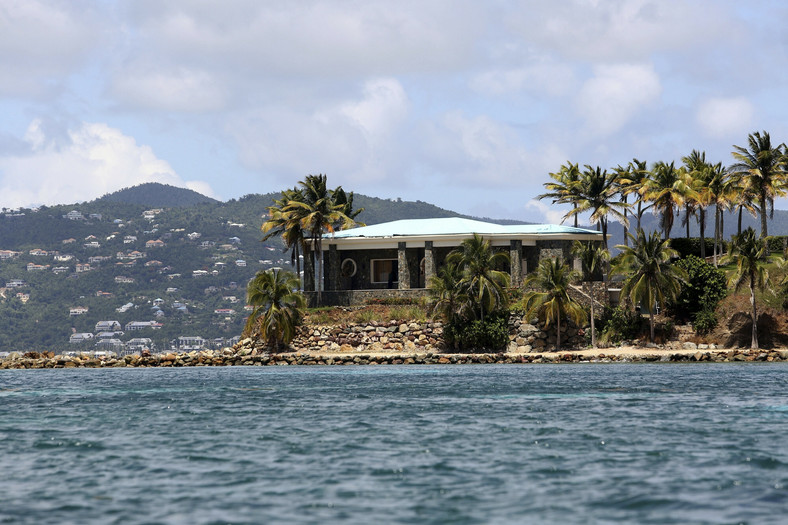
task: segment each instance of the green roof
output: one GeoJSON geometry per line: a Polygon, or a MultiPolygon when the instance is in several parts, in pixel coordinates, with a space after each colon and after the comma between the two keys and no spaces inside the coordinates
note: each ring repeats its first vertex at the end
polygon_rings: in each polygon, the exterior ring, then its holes
{"type": "Polygon", "coordinates": [[[560,225],[544,224],[501,225],[475,220],[460,218],[436,218],[432,219],[405,219],[329,233],[323,236],[328,239],[355,238],[359,237],[376,238],[415,236],[468,235],[475,233],[482,235],[488,234],[511,235],[532,234],[536,235],[565,234],[593,234],[601,236],[601,232],[586,229],[560,225]]]}

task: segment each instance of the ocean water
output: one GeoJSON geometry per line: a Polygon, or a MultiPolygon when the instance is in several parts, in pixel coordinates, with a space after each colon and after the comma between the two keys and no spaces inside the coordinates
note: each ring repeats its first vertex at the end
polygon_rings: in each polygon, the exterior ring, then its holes
{"type": "Polygon", "coordinates": [[[365,524],[388,523],[787,523],[788,510],[788,365],[742,364],[682,364],[418,366],[16,370],[0,371],[0,523],[174,523],[334,523],[365,524]]]}

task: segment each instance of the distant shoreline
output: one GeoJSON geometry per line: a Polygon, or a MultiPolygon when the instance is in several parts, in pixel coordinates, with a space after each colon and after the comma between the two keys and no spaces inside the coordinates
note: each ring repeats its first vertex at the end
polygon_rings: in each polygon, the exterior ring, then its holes
{"type": "Polygon", "coordinates": [[[421,365],[510,364],[603,363],[702,362],[722,363],[727,362],[788,362],[788,349],[716,349],[712,350],[647,348],[629,346],[607,349],[588,349],[571,351],[526,353],[471,353],[467,354],[428,352],[361,352],[349,353],[327,352],[295,352],[269,353],[243,347],[175,354],[171,353],[146,356],[133,355],[121,357],[108,357],[100,358],[84,355],[71,356],[32,352],[21,354],[14,353],[0,362],[0,369],[105,368],[191,367],[196,366],[298,366],[421,365]]]}

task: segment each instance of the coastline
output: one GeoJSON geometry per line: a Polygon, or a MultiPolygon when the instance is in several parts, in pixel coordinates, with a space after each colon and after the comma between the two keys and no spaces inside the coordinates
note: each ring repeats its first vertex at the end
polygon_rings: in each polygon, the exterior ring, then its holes
{"type": "Polygon", "coordinates": [[[530,364],[700,362],[716,363],[735,362],[788,362],[788,348],[750,350],[746,349],[705,349],[626,346],[604,349],[588,349],[554,352],[455,353],[412,351],[343,352],[325,351],[310,351],[269,353],[241,344],[237,347],[212,350],[161,354],[146,356],[132,355],[121,357],[94,357],[87,354],[74,356],[56,355],[52,352],[13,354],[0,362],[0,369],[99,368],[133,368],[211,366],[343,366],[376,365],[452,365],[475,364],[530,364]]]}

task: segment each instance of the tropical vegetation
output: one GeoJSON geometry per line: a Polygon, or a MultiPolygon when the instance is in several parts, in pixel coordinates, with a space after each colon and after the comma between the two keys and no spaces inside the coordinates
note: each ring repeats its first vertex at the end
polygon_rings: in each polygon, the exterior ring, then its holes
{"type": "Polygon", "coordinates": [[[579,279],[579,275],[560,259],[544,259],[539,265],[536,271],[528,275],[524,281],[523,285],[527,291],[522,298],[527,317],[537,317],[547,329],[552,322],[556,325],[556,351],[560,350],[561,338],[561,321],[568,318],[578,326],[582,326],[586,319],[586,313],[583,307],[570,294],[570,285],[579,279]]]}
{"type": "Polygon", "coordinates": [[[655,330],[654,316],[657,308],[664,308],[667,302],[675,300],[679,295],[682,283],[686,282],[686,272],[670,260],[678,254],[669,247],[669,239],[663,239],[657,231],[647,234],[639,229],[636,236],[632,236],[633,246],[618,245],[622,251],[612,270],[614,274],[626,276],[621,291],[621,295],[629,298],[632,302],[649,313],[650,340],[654,342],[655,330]]]}
{"type": "Polygon", "coordinates": [[[246,324],[244,331],[246,335],[257,335],[264,340],[269,348],[277,350],[290,343],[295,336],[297,327],[300,323],[306,303],[304,296],[297,290],[299,278],[291,272],[280,269],[272,269],[258,272],[248,285],[247,290],[247,303],[253,307],[246,324]]]}

